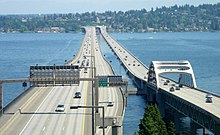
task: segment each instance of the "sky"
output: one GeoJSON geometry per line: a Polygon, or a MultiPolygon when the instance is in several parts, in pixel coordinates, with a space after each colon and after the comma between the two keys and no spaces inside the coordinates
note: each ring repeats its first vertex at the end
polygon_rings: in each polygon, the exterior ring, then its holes
{"type": "Polygon", "coordinates": [[[145,9],[149,10],[153,8],[164,6],[168,6],[166,7],[172,6],[176,4],[179,5],[183,5],[187,4],[196,6],[202,4],[213,4],[220,3],[220,0],[0,0],[0,14],[41,14],[62,13],[76,13],[91,12],[93,11],[98,12],[111,11],[124,11],[136,9],[141,9],[145,8],[145,9]]]}

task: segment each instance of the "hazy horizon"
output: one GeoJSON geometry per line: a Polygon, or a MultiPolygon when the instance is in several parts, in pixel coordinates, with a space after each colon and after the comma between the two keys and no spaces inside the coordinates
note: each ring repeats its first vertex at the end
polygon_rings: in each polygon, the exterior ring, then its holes
{"type": "Polygon", "coordinates": [[[106,1],[98,0],[65,0],[30,0],[18,0],[0,0],[0,6],[1,4],[0,13],[2,15],[24,14],[43,14],[64,13],[80,13],[96,11],[94,12],[116,11],[120,11],[137,10],[145,8],[145,9],[149,11],[152,8],[161,7],[164,6],[168,7],[173,6],[176,4],[180,6],[180,5],[184,5],[187,4],[197,6],[203,4],[216,4],[220,2],[219,0],[193,0],[195,1],[187,0],[134,0],[119,0],[121,1],[113,0],[104,0],[106,1]]]}

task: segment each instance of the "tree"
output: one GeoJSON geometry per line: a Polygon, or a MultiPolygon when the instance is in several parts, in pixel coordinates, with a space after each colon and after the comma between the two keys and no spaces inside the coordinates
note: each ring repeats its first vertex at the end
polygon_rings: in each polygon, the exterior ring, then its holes
{"type": "Polygon", "coordinates": [[[168,135],[167,132],[165,123],[162,119],[160,115],[160,113],[156,105],[147,105],[145,109],[145,111],[143,119],[140,120],[139,129],[139,134],[142,135],[168,135]]]}
{"type": "Polygon", "coordinates": [[[139,135],[137,131],[136,132],[135,130],[134,135],[139,135]]]}
{"type": "Polygon", "coordinates": [[[169,123],[168,130],[168,135],[175,135],[175,130],[174,123],[172,121],[169,123]]]}

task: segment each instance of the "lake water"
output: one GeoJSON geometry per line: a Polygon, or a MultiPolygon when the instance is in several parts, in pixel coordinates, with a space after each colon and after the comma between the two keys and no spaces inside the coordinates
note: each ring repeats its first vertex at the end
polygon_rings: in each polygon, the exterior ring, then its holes
{"type": "MultiPolygon", "coordinates": [[[[24,34],[18,33],[8,34],[0,34],[0,79],[24,78],[29,76],[29,66],[38,64],[41,65],[48,65],[59,64],[63,65],[66,60],[70,60],[77,52],[83,39],[84,35],[80,34],[76,34],[44,33],[40,34],[34,33],[26,33],[24,34]]],[[[4,92],[4,105],[8,104],[8,103],[25,89],[21,87],[21,83],[13,84],[3,84],[4,92]]]]}
{"type": "Polygon", "coordinates": [[[117,40],[146,65],[149,66],[150,62],[152,61],[173,60],[189,60],[193,68],[197,83],[197,87],[220,94],[220,32],[190,32],[186,33],[182,33],[123,33],[116,33],[110,34],[117,40]]]}
{"type": "MultiPolygon", "coordinates": [[[[111,36],[116,39],[145,64],[148,66],[152,60],[189,60],[193,68],[195,74],[198,87],[220,94],[220,32],[210,33],[192,32],[190,33],[111,33],[111,36]]],[[[23,78],[29,76],[29,66],[38,64],[41,65],[64,64],[64,60],[70,60],[77,52],[84,36],[85,35],[77,33],[75,34],[71,33],[67,34],[59,33],[43,33],[39,34],[33,33],[26,33],[24,34],[18,33],[12,34],[0,34],[0,79],[23,78]]],[[[132,135],[138,128],[139,120],[142,116],[144,112],[144,108],[146,104],[146,99],[142,96],[128,96],[128,106],[126,110],[124,121],[124,134],[132,135]]],[[[107,60],[111,62],[116,74],[121,74],[125,77],[127,77],[123,68],[101,37],[99,37],[100,42],[102,45],[102,50],[105,55],[107,60]]],[[[4,105],[8,104],[15,97],[24,90],[19,82],[19,84],[4,84],[4,105]]],[[[130,80],[129,82],[129,87],[135,87],[130,80]]]]}

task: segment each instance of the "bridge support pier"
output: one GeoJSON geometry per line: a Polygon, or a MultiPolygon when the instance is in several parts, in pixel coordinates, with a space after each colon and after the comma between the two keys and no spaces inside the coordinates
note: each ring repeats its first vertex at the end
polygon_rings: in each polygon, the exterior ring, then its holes
{"type": "Polygon", "coordinates": [[[156,98],[156,102],[157,100],[159,110],[162,117],[165,117],[165,96],[161,93],[157,93],[156,98]]]}
{"type": "Polygon", "coordinates": [[[180,113],[179,113],[175,111],[174,113],[173,111],[174,115],[174,120],[175,130],[176,134],[180,134],[180,125],[181,121],[180,120],[181,116],[180,113]]]}
{"type": "Polygon", "coordinates": [[[147,91],[147,101],[150,103],[154,102],[153,101],[153,90],[151,90],[148,86],[147,91]]]}
{"type": "Polygon", "coordinates": [[[141,82],[141,90],[143,90],[143,80],[141,80],[140,84],[141,82]]]}
{"type": "Polygon", "coordinates": [[[190,126],[191,128],[191,134],[196,135],[197,133],[197,129],[201,128],[201,126],[196,123],[195,122],[191,120],[190,126]]]}
{"type": "Polygon", "coordinates": [[[216,135],[220,135],[220,123],[216,123],[215,125],[214,134],[216,135]]]}
{"type": "Polygon", "coordinates": [[[209,130],[205,128],[203,128],[203,135],[209,135],[209,130]]]}

